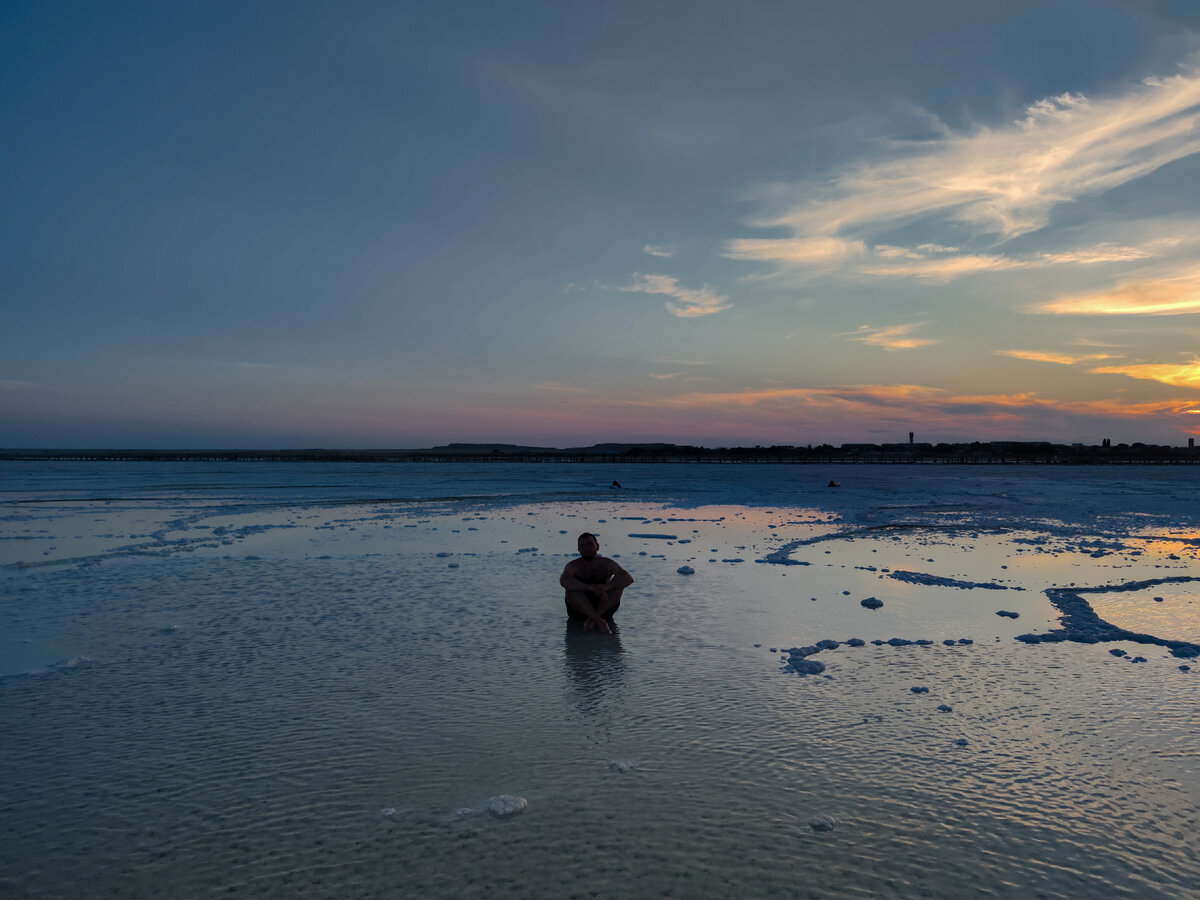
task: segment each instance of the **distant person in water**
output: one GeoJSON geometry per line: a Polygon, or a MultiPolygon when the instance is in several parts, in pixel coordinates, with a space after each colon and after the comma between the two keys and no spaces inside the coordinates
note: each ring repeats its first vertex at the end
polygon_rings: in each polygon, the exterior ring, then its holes
{"type": "Polygon", "coordinates": [[[619,607],[624,589],[633,583],[634,578],[613,560],[598,554],[599,546],[597,538],[591,533],[585,532],[578,537],[579,558],[573,560],[566,565],[560,578],[560,584],[565,590],[565,603],[570,619],[582,621],[584,630],[593,630],[607,634],[612,634],[612,617],[619,607]]]}

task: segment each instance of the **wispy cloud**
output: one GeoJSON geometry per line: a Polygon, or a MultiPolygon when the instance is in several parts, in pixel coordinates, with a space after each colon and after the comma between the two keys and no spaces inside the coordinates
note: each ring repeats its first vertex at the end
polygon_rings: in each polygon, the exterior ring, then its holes
{"type": "MultiPolygon", "coordinates": [[[[887,145],[893,158],[852,165],[833,173],[823,184],[806,186],[802,200],[789,202],[784,197],[796,189],[776,190],[785,208],[755,221],[755,226],[791,229],[792,237],[766,240],[736,239],[725,245],[729,257],[804,266],[854,260],[875,235],[902,225],[966,226],[977,234],[1009,239],[1045,227],[1056,207],[1111,190],[1200,151],[1200,71],[1190,65],[1171,77],[1151,78],[1112,95],[1095,97],[1066,93],[1031,104],[1020,119],[1004,127],[955,132],[943,126],[931,141],[887,145]]],[[[1015,261],[999,256],[958,256],[959,248],[926,242],[916,250],[963,260],[956,269],[947,262],[900,269],[873,267],[872,274],[914,274],[937,277],[1040,263],[1036,258],[1015,261]]],[[[1137,251],[1116,248],[1042,258],[1040,264],[1079,264],[1139,258],[1137,251]]],[[[874,260],[905,258],[888,244],[875,247],[874,260]]]]}
{"type": "Polygon", "coordinates": [[[800,226],[807,233],[833,233],[849,227],[943,214],[1010,238],[1044,226],[1053,207],[1121,185],[1200,150],[1200,75],[1192,71],[1169,78],[1150,79],[1121,95],[1093,100],[1071,92],[1039,101],[1028,108],[1025,117],[1006,130],[981,129],[975,133],[934,142],[920,154],[846,172],[835,181],[845,195],[784,215],[771,224],[800,226]]]}
{"type": "Polygon", "coordinates": [[[781,262],[791,264],[806,264],[811,265],[838,264],[863,256],[866,251],[865,242],[858,240],[846,240],[835,237],[818,237],[813,238],[779,239],[739,239],[728,241],[723,255],[734,260],[781,262]]]}
{"type": "Polygon", "coordinates": [[[1132,247],[1108,243],[1104,243],[1071,251],[1052,253],[1040,253],[1035,259],[1047,265],[1074,264],[1089,265],[1112,262],[1122,262],[1141,259],[1157,255],[1163,251],[1177,246],[1182,242],[1176,238],[1154,241],[1142,247],[1132,247]]]}
{"type": "Polygon", "coordinates": [[[914,248],[885,244],[867,245],[864,241],[833,238],[805,239],[741,239],[727,242],[723,255],[738,260],[773,262],[786,265],[833,266],[855,263],[857,272],[878,277],[916,278],[944,282],[970,275],[1019,269],[1040,269],[1057,266],[1086,266],[1140,260],[1160,255],[1184,243],[1178,238],[1164,238],[1136,247],[1108,242],[1055,252],[1043,252],[1021,256],[995,253],[963,253],[957,248],[933,244],[921,244],[914,248]]]}
{"type": "Polygon", "coordinates": [[[651,256],[663,258],[672,258],[676,253],[673,249],[656,245],[646,244],[643,248],[644,253],[651,256]]]}
{"type": "Polygon", "coordinates": [[[9,390],[26,390],[33,389],[38,386],[34,383],[18,380],[4,379],[0,379],[0,389],[9,390]]]}
{"type": "Polygon", "coordinates": [[[1181,365],[1165,364],[1142,364],[1119,366],[1111,366],[1095,368],[1089,371],[1100,374],[1117,374],[1124,375],[1137,379],[1150,380],[1178,387],[1200,388],[1200,359],[1193,359],[1190,363],[1181,365]]]}
{"type": "Polygon", "coordinates": [[[908,324],[880,327],[862,326],[850,334],[853,339],[872,346],[877,346],[890,351],[914,349],[938,343],[937,339],[919,338],[910,335],[914,329],[922,327],[927,323],[912,323],[908,324]]]}
{"type": "Polygon", "coordinates": [[[1021,360],[1053,363],[1063,365],[1073,365],[1082,362],[1107,359],[1113,358],[1111,354],[1100,353],[1096,354],[1069,354],[1035,351],[1009,350],[998,350],[995,354],[1021,360]]]}
{"type": "Polygon", "coordinates": [[[1030,307],[1030,311],[1039,313],[1077,315],[1148,315],[1155,316],[1200,313],[1200,267],[1193,264],[1163,275],[1132,279],[1124,281],[1109,289],[1069,295],[1030,307]]]}
{"type": "Polygon", "coordinates": [[[861,269],[867,274],[881,276],[915,277],[931,280],[946,281],[962,276],[1027,267],[1030,262],[998,255],[965,255],[928,259],[916,254],[903,257],[892,256],[887,263],[867,265],[861,269]]]}
{"type": "Polygon", "coordinates": [[[771,388],[721,392],[690,392],[660,399],[623,401],[620,406],[685,412],[691,410],[755,421],[833,422],[854,421],[922,422],[922,427],[958,431],[1011,425],[1019,428],[1032,417],[1048,423],[1063,415],[1088,418],[1133,420],[1168,419],[1195,414],[1198,404],[1194,397],[1134,402],[1125,397],[1093,400],[1063,400],[1031,392],[999,394],[957,394],[935,387],[908,384],[886,385],[868,384],[825,389],[797,388],[771,388]]]}
{"type": "Polygon", "coordinates": [[[988,254],[942,255],[955,249],[922,244],[915,249],[886,245],[875,245],[871,249],[875,261],[862,264],[860,271],[874,276],[913,277],[937,281],[946,281],[968,275],[1017,269],[1040,269],[1058,266],[1088,266],[1145,259],[1157,256],[1177,247],[1183,242],[1177,238],[1167,238],[1149,242],[1139,247],[1121,245],[1108,242],[1059,252],[1044,252],[1023,256],[988,254]]]}
{"type": "Polygon", "coordinates": [[[683,318],[699,317],[716,314],[732,307],[732,303],[727,296],[721,295],[710,289],[707,285],[699,289],[690,289],[680,286],[677,279],[671,276],[652,274],[647,275],[634,273],[632,285],[622,289],[627,292],[634,292],[667,296],[673,298],[665,303],[665,307],[672,315],[683,318]]]}

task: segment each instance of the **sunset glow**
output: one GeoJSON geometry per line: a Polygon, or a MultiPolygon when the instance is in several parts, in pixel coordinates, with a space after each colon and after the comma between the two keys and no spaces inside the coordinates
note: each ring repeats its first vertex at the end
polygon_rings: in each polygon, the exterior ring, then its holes
{"type": "Polygon", "coordinates": [[[1043,10],[971,6],[948,18],[930,4],[869,3],[844,10],[749,4],[734,27],[713,9],[615,3],[599,26],[576,7],[321,5],[255,4],[238,14],[205,4],[87,4],[69,15],[23,0],[9,6],[0,35],[0,107],[14,139],[2,143],[5,327],[0,330],[0,443],[10,446],[424,447],[454,441],[574,446],[603,442],[776,443],[998,440],[1186,442],[1200,405],[1200,8],[1098,0],[1081,32],[1077,5],[1050,1],[1043,10]]]}

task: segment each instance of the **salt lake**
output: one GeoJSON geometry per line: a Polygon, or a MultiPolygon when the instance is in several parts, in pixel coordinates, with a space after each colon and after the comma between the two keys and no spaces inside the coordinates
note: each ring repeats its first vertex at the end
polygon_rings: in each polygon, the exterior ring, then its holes
{"type": "Polygon", "coordinates": [[[1192,896],[1200,877],[1200,659],[1200,523],[1193,467],[898,466],[212,463],[0,463],[0,894],[19,896],[348,896],[523,897],[1192,896]],[[611,637],[569,628],[557,579],[584,530],[634,575],[611,637]],[[1076,601],[1107,630],[1089,632],[1063,610],[1076,601]]]}

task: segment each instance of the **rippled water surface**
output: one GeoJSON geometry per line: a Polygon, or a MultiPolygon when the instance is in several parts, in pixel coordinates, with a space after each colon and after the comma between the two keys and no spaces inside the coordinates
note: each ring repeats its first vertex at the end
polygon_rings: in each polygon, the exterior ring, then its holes
{"type": "Polygon", "coordinates": [[[1104,471],[782,467],[364,466],[171,464],[146,468],[46,464],[6,469],[0,537],[0,895],[9,896],[862,897],[1193,897],[1200,878],[1200,660],[1171,653],[1166,643],[1200,641],[1200,574],[1189,472],[1147,469],[1119,496],[1104,471]],[[584,529],[634,575],[611,638],[568,628],[556,579],[584,529]],[[1148,642],[1018,642],[1063,627],[1047,588],[1110,586],[1085,596],[1102,619],[1148,642]],[[787,669],[788,650],[838,642],[811,655],[825,672],[802,677],[787,669]],[[501,818],[487,808],[500,795],[524,798],[524,811],[501,818]],[[809,821],[823,814],[836,826],[817,832],[809,821]]]}

